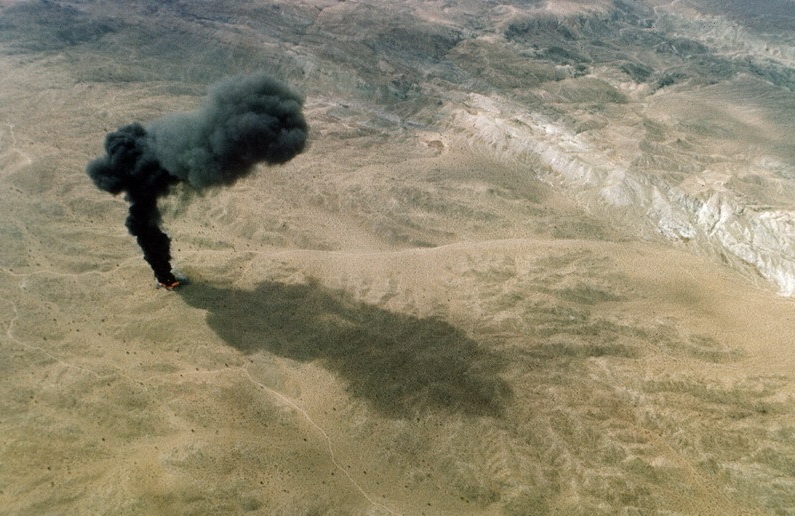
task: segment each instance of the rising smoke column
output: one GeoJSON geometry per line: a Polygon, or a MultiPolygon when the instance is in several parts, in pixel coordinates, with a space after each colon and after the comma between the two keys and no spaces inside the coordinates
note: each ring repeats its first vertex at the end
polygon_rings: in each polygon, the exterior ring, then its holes
{"type": "Polygon", "coordinates": [[[282,84],[264,74],[230,77],[213,85],[204,103],[194,112],[173,114],[151,122],[145,127],[138,123],[133,123],[108,134],[105,141],[106,155],[89,162],[87,172],[97,187],[116,195],[123,192],[130,205],[126,225],[130,233],[135,236],[159,283],[170,288],[180,284],[171,271],[170,240],[160,227],[161,217],[157,205],[158,198],[167,195],[173,185],[183,182],[196,189],[219,185],[229,185],[249,174],[257,163],[283,164],[305,149],[308,127],[301,111],[302,98],[282,84]]]}

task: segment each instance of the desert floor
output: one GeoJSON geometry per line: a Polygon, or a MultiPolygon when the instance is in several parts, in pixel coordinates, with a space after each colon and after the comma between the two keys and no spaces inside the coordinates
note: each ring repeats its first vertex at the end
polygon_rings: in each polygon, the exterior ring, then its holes
{"type": "MultiPolygon", "coordinates": [[[[310,148],[285,166],[266,168],[230,187],[198,193],[181,191],[161,201],[164,227],[173,239],[174,267],[191,282],[174,292],[156,288],[150,271],[123,223],[128,204],[94,188],[84,172],[86,162],[100,153],[103,134],[127,122],[195,108],[209,81],[189,75],[209,63],[175,63],[165,80],[148,71],[168,66],[132,47],[127,58],[112,48],[128,33],[121,29],[102,40],[35,49],[6,46],[0,62],[0,512],[7,514],[498,514],[539,515],[649,514],[724,515],[795,513],[795,304],[766,279],[634,222],[635,212],[594,205],[593,197],[549,181],[549,160],[473,136],[470,125],[494,112],[459,94],[432,99],[413,111],[422,124],[401,119],[400,104],[379,104],[339,78],[316,71],[292,83],[307,93],[305,111],[312,130],[310,148]]],[[[682,88],[626,114],[661,120],[695,92],[682,88]]],[[[617,155],[632,135],[609,123],[597,129],[617,155]]],[[[756,146],[780,123],[755,111],[756,146]]],[[[213,33],[220,42],[252,41],[256,36],[230,29],[213,33]]],[[[727,89],[705,86],[696,92],[719,103],[727,89]]],[[[299,63],[305,39],[289,49],[299,63]]],[[[718,153],[734,132],[710,148],[718,153]]]]}

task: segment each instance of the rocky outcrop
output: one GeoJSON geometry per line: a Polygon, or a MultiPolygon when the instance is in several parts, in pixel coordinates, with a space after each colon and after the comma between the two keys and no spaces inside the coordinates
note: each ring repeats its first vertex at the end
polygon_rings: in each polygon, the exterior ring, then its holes
{"type": "Polygon", "coordinates": [[[451,130],[463,144],[480,146],[483,151],[511,160],[523,161],[528,164],[528,174],[541,177],[557,187],[565,190],[590,209],[620,220],[624,226],[633,226],[640,232],[647,232],[650,227],[663,237],[725,262],[746,273],[750,268],[775,285],[782,295],[795,295],[795,219],[793,211],[758,208],[744,205],[740,196],[728,190],[689,193],[682,188],[644,170],[634,168],[612,158],[586,136],[576,133],[544,116],[522,111],[521,106],[504,99],[473,94],[465,101],[463,107],[450,110],[451,130]],[[531,166],[539,160],[543,168],[531,166]]]}

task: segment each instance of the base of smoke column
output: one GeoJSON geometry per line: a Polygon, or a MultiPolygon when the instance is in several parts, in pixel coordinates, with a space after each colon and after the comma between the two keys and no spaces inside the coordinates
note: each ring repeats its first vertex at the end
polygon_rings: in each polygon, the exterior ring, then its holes
{"type": "Polygon", "coordinates": [[[164,281],[156,280],[156,288],[160,289],[161,288],[167,290],[172,291],[185,285],[188,285],[189,283],[188,279],[180,276],[173,279],[164,281]]]}
{"type": "Polygon", "coordinates": [[[157,284],[157,288],[163,288],[167,290],[174,290],[182,285],[182,283],[178,280],[174,280],[174,281],[166,283],[158,282],[157,284]]]}

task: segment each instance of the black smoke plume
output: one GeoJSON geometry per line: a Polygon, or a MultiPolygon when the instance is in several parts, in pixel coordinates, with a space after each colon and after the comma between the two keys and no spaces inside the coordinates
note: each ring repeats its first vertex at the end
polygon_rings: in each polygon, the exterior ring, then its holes
{"type": "Polygon", "coordinates": [[[124,192],[130,206],[126,224],[130,233],[135,236],[158,282],[170,288],[179,284],[171,269],[170,240],[160,227],[161,219],[157,204],[158,198],[167,195],[173,185],[183,182],[196,189],[219,185],[229,185],[249,174],[257,163],[283,164],[305,149],[308,127],[301,111],[302,99],[283,84],[263,74],[230,77],[213,85],[204,103],[194,112],[173,114],[154,121],[145,126],[135,122],[108,134],[105,141],[105,155],[90,162],[86,170],[96,186],[115,195],[124,192]]]}

